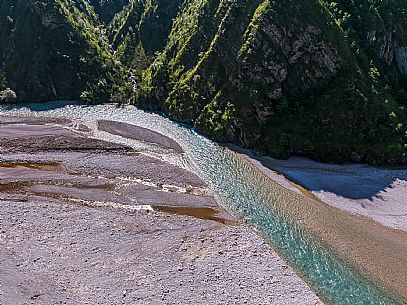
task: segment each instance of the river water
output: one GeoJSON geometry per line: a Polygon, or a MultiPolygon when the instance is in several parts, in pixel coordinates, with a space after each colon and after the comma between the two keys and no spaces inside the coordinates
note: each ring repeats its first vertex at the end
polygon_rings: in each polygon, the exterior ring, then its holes
{"type": "MultiPolygon", "coordinates": [[[[110,120],[129,123],[156,131],[176,140],[186,153],[186,160],[173,158],[172,162],[184,167],[192,167],[210,186],[218,201],[232,214],[247,222],[264,236],[274,247],[310,285],[315,290],[325,303],[342,305],[355,304],[389,305],[398,303],[381,291],[370,281],[360,276],[323,246],[319,241],[311,236],[286,214],[281,207],[281,202],[289,199],[289,192],[285,192],[280,188],[273,187],[268,178],[263,175],[248,162],[232,151],[215,143],[186,127],[171,121],[163,116],[142,111],[130,106],[123,108],[119,108],[109,105],[88,106],[72,105],[65,106],[53,103],[45,104],[29,104],[16,108],[0,106],[0,113],[9,114],[25,114],[39,116],[59,116],[72,119],[77,119],[87,122],[87,126],[95,126],[98,119],[110,120]]],[[[100,132],[96,128],[92,128],[94,137],[132,145],[132,141],[100,132]]]]}

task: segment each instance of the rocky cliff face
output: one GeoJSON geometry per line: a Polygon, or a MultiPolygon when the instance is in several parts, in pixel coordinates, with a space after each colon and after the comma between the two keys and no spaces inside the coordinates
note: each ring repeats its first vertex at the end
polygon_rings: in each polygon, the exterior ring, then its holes
{"type": "MultiPolygon", "coordinates": [[[[377,163],[406,163],[407,49],[407,5],[404,1],[348,0],[325,1],[267,0],[240,1],[234,0],[93,0],[57,1],[53,4],[37,1],[0,0],[2,24],[1,61],[7,82],[19,91],[30,91],[39,100],[66,97],[60,92],[69,91],[73,97],[80,95],[88,100],[93,100],[96,92],[105,91],[98,99],[118,100],[126,95],[126,84],[116,82],[123,75],[129,75],[135,103],[141,107],[164,111],[174,119],[194,125],[199,131],[217,140],[234,142],[277,157],[287,157],[293,154],[301,154],[325,161],[349,161],[377,163]],[[32,41],[28,50],[47,69],[29,89],[24,78],[16,77],[14,70],[22,69],[24,76],[29,66],[35,72],[42,70],[30,61],[23,70],[17,59],[24,46],[16,46],[13,32],[24,27],[15,23],[22,14],[43,33],[39,42],[32,41]],[[37,45],[52,46],[52,55],[37,54],[37,45]],[[57,56],[65,55],[70,57],[71,62],[65,62],[57,56]],[[85,58],[86,65],[76,62],[74,58],[85,58]],[[58,70],[67,65],[69,72],[58,70]],[[68,81],[60,79],[64,72],[68,81]],[[119,92],[118,96],[112,98],[112,92],[119,92]],[[17,11],[12,3],[20,5],[17,11]]],[[[29,34],[30,39],[38,39],[39,35],[29,34]]]]}
{"type": "Polygon", "coordinates": [[[406,76],[404,68],[406,17],[405,5],[396,1],[385,5],[368,1],[359,1],[357,6],[353,1],[326,2],[314,1],[211,1],[194,1],[179,14],[165,48],[145,73],[137,101],[144,107],[158,108],[178,120],[193,124],[202,132],[219,140],[235,142],[278,157],[287,157],[292,154],[302,154],[328,161],[405,162],[405,100],[406,76]]]}
{"type": "Polygon", "coordinates": [[[109,87],[113,84],[120,82],[120,65],[114,62],[107,41],[103,37],[103,30],[99,26],[97,17],[89,4],[83,0],[69,1],[0,0],[0,69],[6,77],[8,85],[15,91],[20,100],[39,101],[61,99],[78,99],[83,92],[95,99],[106,99],[109,95],[109,87]],[[110,81],[109,86],[102,83],[110,81]]]}

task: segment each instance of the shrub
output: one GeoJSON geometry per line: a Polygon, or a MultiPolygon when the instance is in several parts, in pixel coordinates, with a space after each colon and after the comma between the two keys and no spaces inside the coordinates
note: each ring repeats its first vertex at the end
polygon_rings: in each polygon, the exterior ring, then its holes
{"type": "Polygon", "coordinates": [[[5,103],[16,102],[17,100],[17,96],[15,92],[9,88],[4,89],[6,90],[0,91],[0,102],[5,103]]]}

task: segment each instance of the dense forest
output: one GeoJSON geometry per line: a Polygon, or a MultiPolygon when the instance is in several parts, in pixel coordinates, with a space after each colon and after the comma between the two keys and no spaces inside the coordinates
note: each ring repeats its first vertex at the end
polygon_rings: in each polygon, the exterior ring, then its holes
{"type": "Polygon", "coordinates": [[[308,156],[317,160],[333,162],[367,162],[371,164],[407,164],[407,2],[402,0],[279,0],[54,0],[0,0],[0,101],[82,100],[88,103],[109,102],[133,103],[142,108],[164,112],[173,119],[193,125],[200,132],[218,141],[232,142],[278,158],[286,158],[294,154],[308,156]]]}

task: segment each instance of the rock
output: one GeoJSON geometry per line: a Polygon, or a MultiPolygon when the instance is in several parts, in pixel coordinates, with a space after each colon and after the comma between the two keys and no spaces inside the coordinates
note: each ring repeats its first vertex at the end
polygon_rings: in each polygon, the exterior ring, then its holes
{"type": "Polygon", "coordinates": [[[407,74],[407,47],[400,47],[402,48],[398,48],[396,52],[396,59],[398,68],[402,74],[407,74]]]}

